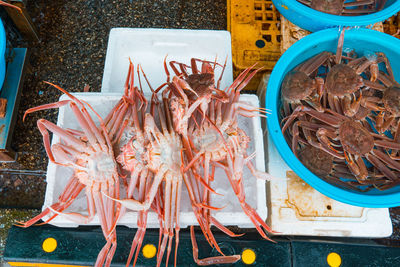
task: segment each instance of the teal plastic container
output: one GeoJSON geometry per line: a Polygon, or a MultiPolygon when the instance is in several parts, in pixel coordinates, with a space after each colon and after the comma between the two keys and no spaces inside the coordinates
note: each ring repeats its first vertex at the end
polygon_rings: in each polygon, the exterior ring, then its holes
{"type": "MultiPolygon", "coordinates": [[[[336,52],[339,33],[338,29],[327,29],[309,35],[300,40],[290,47],[280,58],[272,72],[268,84],[266,96],[266,107],[272,111],[272,114],[268,116],[267,120],[269,133],[280,154],[289,167],[306,182],[315,189],[325,195],[336,200],[356,206],[381,208],[388,207],[400,206],[400,186],[395,187],[385,191],[380,191],[376,189],[364,193],[340,188],[330,184],[321,179],[308,170],[295,156],[286,142],[281,131],[279,115],[280,104],[280,90],[281,84],[286,73],[302,62],[323,51],[327,51],[336,52]]],[[[383,33],[367,29],[353,29],[345,32],[344,48],[353,48],[360,55],[371,52],[384,52],[389,59],[392,66],[396,80],[400,81],[400,40],[383,33]]]]}
{"type": "Polygon", "coordinates": [[[282,15],[294,24],[302,28],[312,32],[318,31],[323,29],[341,26],[359,26],[364,27],[378,22],[383,21],[397,13],[400,9],[400,1],[396,0],[388,0],[386,3],[384,8],[380,11],[372,14],[359,16],[341,16],[333,15],[317,11],[306,6],[294,0],[272,0],[275,6],[282,15]]]}
{"type": "Polygon", "coordinates": [[[6,36],[4,26],[1,19],[0,20],[0,91],[2,87],[4,82],[6,70],[6,63],[5,59],[6,45],[6,36]]]}

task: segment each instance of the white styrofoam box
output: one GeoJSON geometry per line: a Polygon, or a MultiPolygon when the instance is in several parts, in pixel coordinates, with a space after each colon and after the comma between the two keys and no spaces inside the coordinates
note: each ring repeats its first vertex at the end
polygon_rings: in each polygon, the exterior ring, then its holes
{"type": "MultiPolygon", "coordinates": [[[[227,178],[224,171],[217,169],[215,173],[215,181],[211,186],[218,192],[225,195],[222,197],[211,193],[211,205],[217,207],[222,207],[227,206],[222,210],[217,212],[213,212],[216,218],[223,224],[227,226],[232,225],[247,228],[253,228],[254,226],[248,217],[244,214],[227,178]]],[[[59,166],[49,162],[47,172],[47,185],[43,209],[58,201],[58,197],[63,191],[68,180],[73,174],[73,170],[70,168],[59,166]]],[[[256,178],[252,176],[249,170],[245,168],[243,175],[247,203],[257,210],[261,218],[267,219],[266,192],[265,181],[256,178]]],[[[248,150],[249,154],[256,151],[257,156],[253,161],[257,170],[265,171],[264,156],[264,152],[261,126],[259,118],[239,118],[239,125],[251,138],[248,150]]],[[[90,104],[104,118],[121,97],[121,93],[75,93],[74,95],[90,104]]],[[[191,225],[197,225],[197,221],[192,211],[188,194],[183,184],[181,215],[180,222],[182,228],[191,225]]],[[[78,123],[75,119],[69,106],[64,106],[59,109],[57,125],[64,128],[79,129],[78,123]]],[[[83,191],[65,212],[78,212],[83,214],[87,214],[85,195],[83,191]]],[[[128,211],[121,219],[119,224],[131,227],[136,227],[137,217],[137,212],[128,211]]],[[[77,224],[68,220],[65,216],[59,215],[50,223],[61,227],[77,227],[77,224]]],[[[148,228],[158,228],[159,224],[157,216],[154,212],[149,212],[148,223],[148,228]]],[[[254,95],[242,95],[240,100],[251,104],[255,106],[259,106],[258,98],[254,95]]],[[[97,215],[88,225],[99,225],[99,221],[97,215]]],[[[58,143],[60,137],[53,135],[52,144],[58,143]]],[[[64,94],[59,100],[68,99],[64,94]]],[[[97,124],[96,116],[92,116],[97,124]]],[[[121,198],[125,197],[121,193],[121,198]]],[[[89,114],[93,114],[90,110],[89,114]]]]}
{"type": "MultiPolygon", "coordinates": [[[[267,169],[270,174],[277,178],[268,183],[267,191],[269,215],[267,221],[273,230],[279,232],[280,235],[299,235],[322,236],[370,237],[386,237],[392,235],[392,226],[388,208],[366,208],[354,206],[339,202],[325,196],[317,191],[307,184],[290,169],[279,154],[268,133],[266,126],[263,123],[264,133],[264,139],[266,146],[268,146],[266,161],[267,169]]],[[[258,91],[261,101],[261,106],[265,106],[265,91],[269,76],[264,76],[258,91]]]]}
{"type": "MultiPolygon", "coordinates": [[[[152,87],[155,88],[166,82],[167,77],[165,73],[163,62],[167,55],[167,62],[172,61],[176,61],[190,65],[190,58],[213,61],[217,58],[218,63],[223,64],[227,57],[227,64],[221,82],[221,89],[228,87],[233,82],[231,40],[229,31],[204,30],[162,29],[115,28],[110,31],[101,90],[103,92],[123,92],[123,90],[129,63],[129,57],[135,64],[140,64],[149,80],[152,87]]],[[[222,68],[216,68],[215,76],[216,80],[219,78],[222,68]]],[[[143,90],[149,92],[146,82],[142,79],[143,90]]],[[[168,65],[172,79],[174,73],[168,65]]]]}

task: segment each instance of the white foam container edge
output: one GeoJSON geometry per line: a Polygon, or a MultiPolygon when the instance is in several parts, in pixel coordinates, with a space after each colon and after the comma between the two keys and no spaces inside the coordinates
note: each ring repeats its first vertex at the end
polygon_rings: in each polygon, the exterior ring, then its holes
{"type": "MultiPolygon", "coordinates": [[[[215,213],[215,217],[224,225],[229,226],[236,226],[244,228],[255,228],[252,223],[242,210],[234,194],[226,177],[216,173],[215,179],[223,178],[219,181],[226,180],[221,184],[225,186],[223,190],[227,197],[236,199],[235,210],[230,210],[231,203],[224,209],[215,213]]],[[[64,188],[68,179],[74,173],[71,169],[59,166],[49,162],[47,170],[47,185],[43,210],[57,201],[59,195],[64,188]]],[[[245,188],[248,203],[255,208],[261,217],[266,220],[268,215],[265,181],[253,177],[247,169],[244,174],[244,183],[250,185],[245,188]],[[249,192],[246,190],[254,190],[249,192]]],[[[121,93],[74,93],[75,96],[91,104],[101,116],[105,116],[112,107],[111,103],[115,103],[121,98],[121,93]],[[101,110],[97,109],[102,106],[101,110]]],[[[246,128],[245,130],[252,139],[249,149],[253,148],[256,152],[256,156],[253,162],[257,170],[265,171],[263,137],[262,132],[260,118],[253,118],[246,121],[251,121],[248,126],[253,129],[251,135],[246,128]]],[[[191,210],[190,206],[185,208],[185,203],[190,205],[189,199],[186,195],[186,200],[182,199],[182,210],[188,209],[188,211],[181,211],[180,226],[184,228],[190,225],[197,225],[197,221],[191,210]]],[[[61,127],[72,127],[74,123],[71,117],[72,112],[69,107],[64,106],[59,109],[57,125],[61,127]]],[[[137,212],[128,211],[120,220],[119,225],[124,225],[130,227],[136,227],[137,217],[137,212]]],[[[51,221],[51,224],[60,227],[78,227],[79,225],[69,220],[64,215],[60,215],[51,221]]],[[[65,212],[78,211],[85,215],[85,210],[82,203],[87,203],[82,192],[78,197],[77,201],[81,201],[82,206],[73,204],[65,212]]],[[[158,228],[159,224],[157,216],[154,212],[149,212],[147,228],[158,228]]],[[[259,102],[256,95],[241,95],[240,100],[251,103],[252,105],[259,106],[259,102]]],[[[226,203],[216,197],[214,197],[211,204],[218,207],[224,206],[226,203]]],[[[93,219],[88,225],[99,225],[99,220],[96,214],[93,219]]],[[[59,137],[53,134],[52,144],[59,142],[59,137]]],[[[69,99],[64,94],[59,100],[64,100],[69,99]]],[[[44,220],[49,219],[47,215],[44,220]]],[[[219,188],[214,188],[218,192],[219,188]]],[[[249,154],[254,151],[248,151],[249,154]]]]}

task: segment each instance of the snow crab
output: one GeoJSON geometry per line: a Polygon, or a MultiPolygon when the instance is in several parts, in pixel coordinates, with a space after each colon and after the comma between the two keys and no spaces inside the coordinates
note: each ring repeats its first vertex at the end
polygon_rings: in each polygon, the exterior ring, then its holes
{"type": "MultiPolygon", "coordinates": [[[[255,74],[257,70],[250,73],[250,68],[241,73],[238,77],[228,89],[228,93],[230,97],[230,101],[226,103],[219,102],[211,103],[206,115],[206,119],[198,128],[198,123],[194,123],[189,127],[188,136],[191,144],[191,148],[195,154],[194,159],[201,158],[204,165],[204,179],[207,184],[214,179],[213,175],[209,176],[210,166],[213,174],[215,166],[221,167],[225,171],[234,191],[238,198],[243,210],[254,224],[260,235],[267,239],[268,238],[264,231],[271,232],[271,230],[258,215],[257,212],[246,203],[243,187],[242,173],[244,166],[247,166],[254,176],[261,179],[268,180],[272,178],[269,174],[256,170],[251,161],[254,155],[247,155],[246,149],[250,140],[246,133],[237,126],[237,118],[239,115],[247,117],[262,116],[259,109],[239,101],[240,92],[255,74]]],[[[203,196],[203,201],[207,199],[207,190],[203,196]]],[[[190,162],[188,166],[192,166],[190,162]]]]}
{"type": "Polygon", "coordinates": [[[111,115],[107,123],[94,111],[92,107],[58,86],[48,83],[67,95],[70,99],[33,108],[26,111],[25,115],[37,111],[69,105],[75,115],[82,130],[76,130],[64,129],[44,119],[40,119],[37,123],[39,129],[43,137],[44,146],[50,161],[58,165],[74,168],[74,173],[56,203],[47,208],[40,214],[34,218],[24,223],[17,223],[22,227],[28,227],[34,224],[47,215],[52,215],[43,223],[48,223],[57,216],[63,216],[79,224],[85,224],[91,221],[96,213],[99,218],[101,227],[107,243],[99,253],[95,266],[110,265],[116,249],[116,237],[115,226],[120,215],[121,209],[120,205],[102,195],[105,194],[114,197],[119,197],[119,176],[113,147],[117,142],[123,129],[121,126],[117,129],[111,126],[110,122],[115,121],[125,109],[119,109],[111,115]],[[65,213],[64,211],[71,205],[82,190],[85,190],[88,206],[88,215],[73,212],[65,213]],[[51,146],[49,132],[60,136],[61,142],[51,146]],[[94,113],[100,122],[98,127],[88,112],[87,107],[94,113]]]}
{"type": "Polygon", "coordinates": [[[323,150],[337,158],[346,160],[348,167],[360,184],[365,183],[370,175],[362,158],[366,158],[377,170],[385,175],[388,180],[393,181],[398,179],[398,172],[400,169],[400,164],[381,151],[379,148],[400,149],[400,144],[388,138],[370,132],[358,122],[330,110],[329,114],[316,112],[308,107],[300,106],[291,116],[296,117],[303,113],[308,115],[320,121],[314,124],[301,126],[310,130],[315,131],[319,142],[317,144],[311,143],[311,145],[323,150]]]}
{"type": "MultiPolygon", "coordinates": [[[[344,188],[363,192],[368,191],[374,187],[371,185],[367,185],[367,187],[362,189],[359,188],[359,184],[354,176],[350,171],[343,160],[336,158],[322,150],[313,146],[307,144],[298,152],[298,157],[303,164],[312,172],[316,175],[323,179],[336,185],[344,188]],[[346,181],[342,180],[346,178],[346,181]]],[[[371,183],[379,182],[379,180],[373,180],[371,183]]]]}
{"type": "Polygon", "coordinates": [[[291,109],[294,110],[302,101],[319,110],[322,108],[320,101],[322,96],[324,85],[324,81],[321,77],[317,77],[314,79],[310,78],[311,74],[318,72],[318,68],[325,64],[331,58],[331,53],[325,51],[308,60],[287,74],[282,82],[281,93],[283,112],[285,117],[291,114],[291,109]]]}

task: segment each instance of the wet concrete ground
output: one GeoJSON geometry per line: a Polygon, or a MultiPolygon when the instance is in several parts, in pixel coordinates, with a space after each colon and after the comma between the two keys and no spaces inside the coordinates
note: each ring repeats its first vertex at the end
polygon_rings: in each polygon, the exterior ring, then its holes
{"type": "MultiPolygon", "coordinates": [[[[45,118],[56,123],[57,110],[38,112],[28,116],[22,124],[22,116],[26,109],[46,103],[57,101],[61,94],[55,89],[45,85],[43,81],[53,82],[70,91],[82,91],[85,84],[90,85],[92,91],[100,91],[109,31],[114,27],[211,29],[226,29],[226,0],[178,0],[174,1],[164,0],[126,0],[122,1],[100,0],[78,0],[74,1],[52,0],[28,1],[28,10],[39,30],[41,42],[31,46],[31,63],[33,72],[27,74],[22,93],[17,123],[13,137],[12,146],[17,153],[17,162],[10,164],[0,164],[0,208],[27,208],[32,210],[18,210],[0,209],[0,254],[1,256],[7,229],[15,219],[23,220],[38,212],[42,205],[45,191],[45,176],[47,164],[47,159],[42,142],[42,137],[36,127],[36,121],[40,118],[45,118]]],[[[391,213],[395,231],[391,239],[400,240],[400,209],[392,209],[391,213]]]]}

